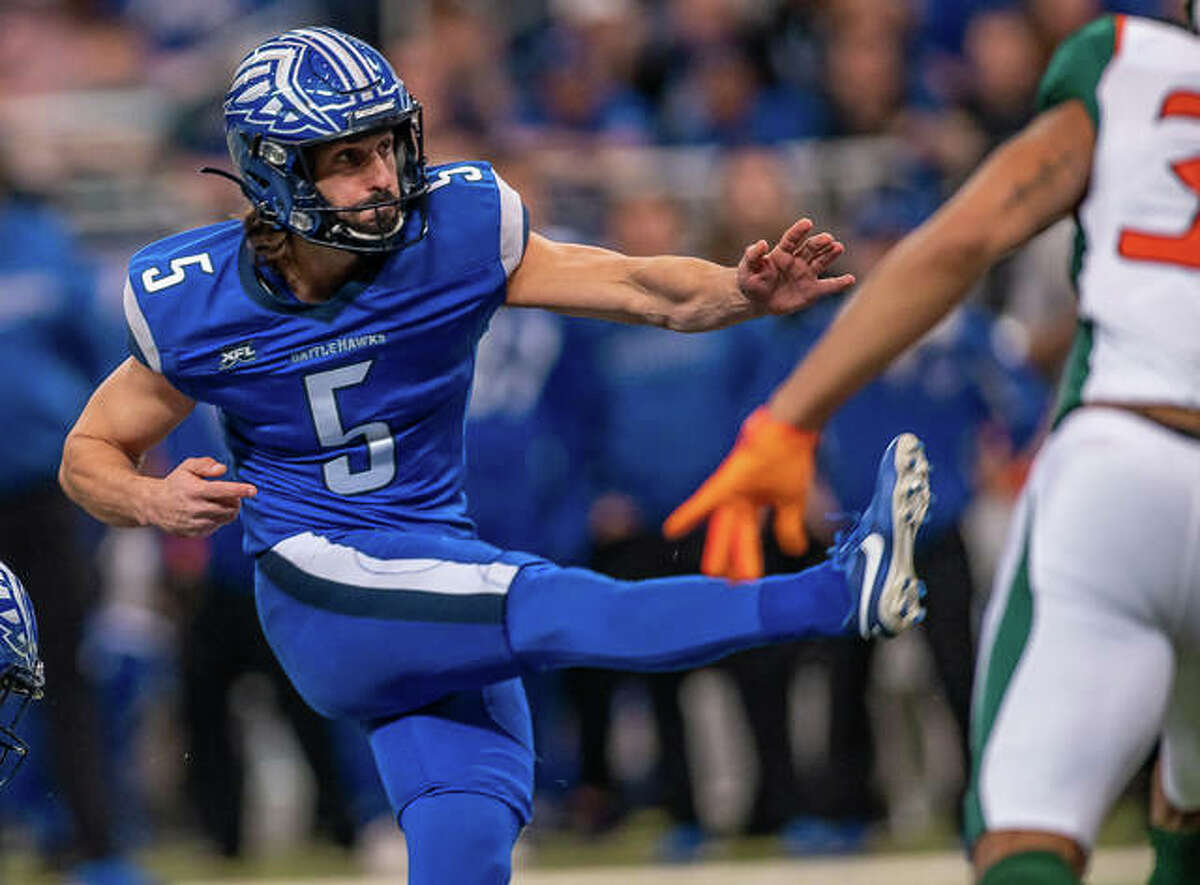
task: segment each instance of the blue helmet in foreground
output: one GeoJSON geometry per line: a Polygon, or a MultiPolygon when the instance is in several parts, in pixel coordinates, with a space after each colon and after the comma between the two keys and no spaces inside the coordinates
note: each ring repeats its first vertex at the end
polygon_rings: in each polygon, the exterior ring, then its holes
{"type": "Polygon", "coordinates": [[[366,252],[388,251],[415,237],[404,232],[415,227],[405,223],[425,189],[421,109],[382,54],[362,41],[327,26],[295,29],[266,40],[248,54],[238,66],[224,104],[227,143],[244,193],[264,219],[319,244],[366,252]],[[374,208],[397,207],[397,220],[390,230],[369,233],[348,225],[336,215],[350,207],[330,206],[314,185],[307,148],[388,127],[394,131],[400,191],[396,199],[376,204],[374,208]]]}
{"type": "Polygon", "coordinates": [[[20,580],[4,563],[0,562],[0,786],[8,784],[28,753],[28,746],[16,734],[14,730],[28,703],[41,697],[44,685],[43,666],[38,655],[37,628],[32,604],[20,580]]]}

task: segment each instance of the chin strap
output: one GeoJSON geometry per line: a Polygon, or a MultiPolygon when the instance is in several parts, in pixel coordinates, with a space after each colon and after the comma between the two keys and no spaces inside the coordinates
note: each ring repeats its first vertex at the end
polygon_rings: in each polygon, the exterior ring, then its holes
{"type": "MultiPolygon", "coordinates": [[[[389,230],[382,233],[369,233],[357,230],[341,221],[330,224],[329,231],[345,237],[348,242],[340,244],[342,248],[356,249],[356,245],[350,245],[356,241],[361,245],[357,247],[362,251],[383,251],[369,247],[373,244],[383,243],[400,232],[408,216],[400,207],[412,202],[412,198],[390,200],[375,207],[323,207],[311,210],[320,213],[334,213],[392,206],[398,207],[396,224],[389,230]]],[[[202,174],[210,174],[224,178],[236,184],[252,205],[258,206],[253,195],[249,190],[244,180],[236,175],[215,167],[205,166],[197,170],[202,174]]],[[[339,243],[312,240],[323,245],[338,247],[339,243]]],[[[423,219],[421,232],[419,238],[424,236],[427,220],[423,219]]],[[[278,226],[290,229],[274,220],[278,226]]],[[[423,190],[415,196],[424,195],[423,190]]],[[[265,207],[259,206],[261,211],[265,207]]]]}

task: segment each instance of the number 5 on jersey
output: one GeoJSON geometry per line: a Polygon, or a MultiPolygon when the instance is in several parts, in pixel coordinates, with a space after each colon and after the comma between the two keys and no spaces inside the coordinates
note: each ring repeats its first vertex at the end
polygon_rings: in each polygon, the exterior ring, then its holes
{"type": "Polygon", "coordinates": [[[386,423],[375,421],[344,429],[338,411],[335,390],[363,383],[373,361],[370,360],[308,375],[304,379],[307,397],[319,441],[326,448],[339,447],[361,436],[367,447],[369,466],[365,471],[351,471],[349,455],[342,455],[322,464],[324,482],[332,492],[348,496],[376,490],[389,484],[395,476],[395,442],[386,423]]]}
{"type": "MultiPolygon", "coordinates": [[[[1172,237],[1127,229],[1121,231],[1118,249],[1120,255],[1129,259],[1175,264],[1200,269],[1200,211],[1193,216],[1190,229],[1181,236],[1172,237]]],[[[1166,97],[1159,115],[1160,119],[1179,116],[1200,118],[1200,93],[1176,90],[1166,97]]],[[[1178,178],[1200,198],[1200,156],[1173,163],[1171,168],[1178,178]]]]}
{"type": "Polygon", "coordinates": [[[185,267],[198,266],[202,272],[212,275],[214,271],[209,252],[197,254],[173,258],[170,262],[170,273],[162,277],[158,267],[147,268],[143,273],[141,279],[144,290],[148,293],[158,292],[182,282],[186,275],[185,267]]]}

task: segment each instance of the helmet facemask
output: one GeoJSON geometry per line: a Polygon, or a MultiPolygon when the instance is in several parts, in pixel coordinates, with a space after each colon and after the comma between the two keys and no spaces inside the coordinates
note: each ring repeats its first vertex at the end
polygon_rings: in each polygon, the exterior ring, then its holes
{"type": "Polygon", "coordinates": [[[40,661],[37,672],[29,673],[12,667],[0,679],[0,787],[7,785],[13,778],[28,755],[29,749],[28,744],[16,734],[15,729],[29,704],[41,697],[43,680],[40,661]]]}
{"type": "MultiPolygon", "coordinates": [[[[386,252],[405,245],[424,234],[424,217],[411,233],[404,229],[411,210],[419,210],[419,202],[427,191],[420,105],[414,101],[411,110],[391,120],[333,138],[317,139],[296,144],[286,144],[263,137],[256,138],[247,150],[262,161],[256,168],[273,170],[290,185],[291,209],[283,218],[266,202],[254,201],[251,187],[242,189],[255,204],[262,218],[315,243],[360,252],[386,252]],[[393,131],[399,193],[389,198],[352,206],[332,206],[317,188],[312,161],[312,150],[318,146],[364,137],[389,128],[393,131]],[[374,230],[365,230],[344,217],[348,213],[356,213],[374,209],[375,215],[374,230]],[[383,213],[392,207],[397,211],[390,223],[383,213]]],[[[264,176],[247,167],[244,173],[259,190],[273,190],[270,172],[264,176]]],[[[231,138],[231,151],[236,150],[231,138]]]]}
{"type": "MultiPolygon", "coordinates": [[[[326,206],[310,209],[321,217],[328,236],[321,241],[335,242],[343,248],[365,251],[375,251],[392,247],[406,220],[406,210],[425,190],[423,175],[424,162],[418,108],[416,117],[389,127],[392,133],[398,194],[383,194],[380,198],[347,207],[330,205],[317,188],[312,161],[313,145],[299,152],[298,160],[302,167],[301,173],[326,206]],[[372,212],[371,223],[367,229],[347,216],[360,214],[364,212],[372,212]]],[[[380,130],[373,129],[361,134],[368,137],[380,130]]],[[[351,136],[320,145],[355,139],[351,136]]]]}

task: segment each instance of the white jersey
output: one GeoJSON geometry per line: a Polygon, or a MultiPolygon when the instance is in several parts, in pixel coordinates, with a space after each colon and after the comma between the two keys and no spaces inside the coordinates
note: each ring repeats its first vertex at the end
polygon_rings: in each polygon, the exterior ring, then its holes
{"type": "Polygon", "coordinates": [[[1067,40],[1055,56],[1042,83],[1038,101],[1043,109],[1073,98],[1083,101],[1096,124],[1097,135],[1090,188],[1077,213],[1079,230],[1075,268],[1080,300],[1080,331],[1065,377],[1060,416],[1079,403],[1106,401],[1200,407],[1200,47],[1200,37],[1179,27],[1142,18],[1114,16],[1100,19],[1067,40]]]}

